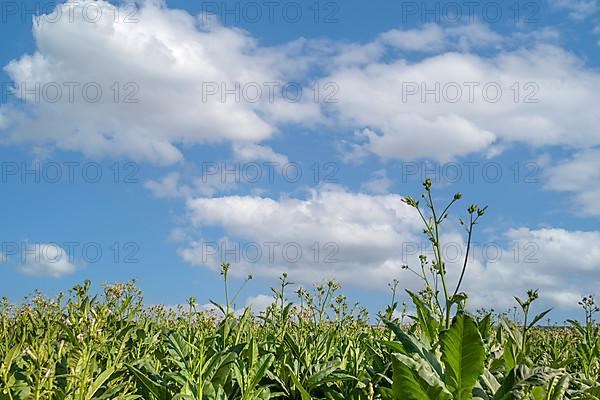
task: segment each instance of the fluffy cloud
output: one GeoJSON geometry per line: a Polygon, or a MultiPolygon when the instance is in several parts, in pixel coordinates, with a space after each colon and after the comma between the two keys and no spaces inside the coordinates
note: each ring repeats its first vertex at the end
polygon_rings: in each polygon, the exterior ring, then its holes
{"type": "Polygon", "coordinates": [[[335,81],[340,87],[340,103],[330,105],[340,124],[352,128],[364,129],[355,142],[353,152],[361,156],[367,150],[381,157],[408,160],[428,158],[444,161],[464,155],[489,151],[492,145],[522,143],[533,147],[556,146],[583,148],[600,144],[600,116],[593,110],[600,88],[600,74],[587,69],[577,57],[555,46],[544,44],[529,49],[521,48],[500,52],[488,57],[465,53],[447,52],[414,61],[398,58],[393,61],[374,61],[366,65],[346,66],[334,69],[327,80],[335,81]]]}
{"type": "Polygon", "coordinates": [[[377,194],[381,194],[388,193],[391,186],[392,182],[388,177],[385,169],[383,169],[375,172],[372,179],[362,184],[362,188],[371,193],[377,194]]]}
{"type": "Polygon", "coordinates": [[[19,268],[24,274],[35,276],[47,276],[56,278],[76,272],[76,267],[71,261],[69,254],[63,248],[56,244],[50,243],[37,243],[27,247],[27,253],[23,253],[21,257],[19,268]]]}
{"type": "Polygon", "coordinates": [[[122,156],[166,164],[180,161],[183,157],[177,145],[226,141],[257,142],[271,137],[278,129],[273,121],[302,120],[317,120],[321,117],[318,105],[303,98],[298,104],[282,98],[282,87],[273,89],[274,97],[270,98],[267,84],[271,82],[288,83],[291,72],[297,78],[300,64],[287,62],[294,47],[262,48],[248,33],[191,15],[184,11],[169,9],[157,2],[144,1],[135,17],[138,23],[113,22],[114,6],[101,0],[93,4],[103,9],[102,17],[96,24],[85,20],[82,10],[85,3],[69,1],[58,6],[65,17],[71,12],[75,20],[64,17],[52,22],[42,15],[34,24],[33,31],[37,48],[35,52],[10,62],[4,69],[19,88],[15,96],[25,101],[25,105],[4,106],[0,111],[0,125],[7,126],[5,141],[15,143],[51,144],[61,149],[76,150],[92,156],[122,156]],[[225,95],[225,90],[236,90],[236,83],[240,84],[238,101],[233,94],[225,95]],[[95,95],[98,87],[102,92],[101,96],[95,95]],[[68,85],[74,85],[72,96],[68,85]]]}
{"type": "MultiPolygon", "coordinates": [[[[367,44],[300,40],[275,48],[263,47],[247,32],[227,27],[154,2],[144,2],[136,16],[138,23],[114,23],[110,17],[93,24],[81,19],[81,8],[72,1],[58,7],[75,7],[75,22],[66,18],[51,23],[41,18],[34,26],[35,52],[12,61],[4,69],[15,82],[34,89],[37,83],[47,88],[42,102],[21,91],[25,103],[0,106],[0,126],[3,143],[26,143],[82,152],[90,156],[120,156],[166,164],[182,161],[181,146],[225,141],[232,143],[234,160],[287,162],[287,157],[262,144],[287,123],[326,126],[358,134],[348,140],[347,160],[373,154],[382,158],[410,160],[426,158],[442,161],[517,144],[534,147],[561,146],[577,149],[574,156],[548,171],[547,189],[571,192],[587,214],[599,215],[598,158],[600,115],[596,111],[600,89],[600,76],[576,56],[553,44],[557,32],[548,29],[504,38],[480,24],[443,28],[432,24],[416,30],[391,29],[367,44]],[[207,83],[225,84],[229,90],[237,83],[287,82],[301,79],[314,70],[325,70],[323,82],[335,82],[339,88],[339,102],[321,105],[308,101],[290,103],[277,96],[272,104],[265,95],[257,102],[203,95],[207,83]],[[104,92],[99,102],[82,101],[82,85],[95,82],[104,92]],[[483,98],[483,85],[501,86],[502,96],[497,103],[483,98]],[[57,83],[63,92],[58,102],[47,101],[57,83]],[[74,103],[69,101],[68,82],[76,82],[74,103]],[[436,95],[424,94],[423,90],[437,87],[436,95]],[[124,102],[127,94],[138,102],[124,102]],[[457,85],[463,94],[456,101],[457,85]],[[115,102],[115,82],[120,94],[115,102]],[[484,55],[472,52],[484,48],[484,55]],[[519,93],[515,102],[515,82],[519,93]],[[469,87],[475,87],[472,100],[469,87]]],[[[402,277],[404,286],[416,285],[414,278],[401,271],[403,263],[414,263],[416,256],[403,254],[407,243],[422,243],[420,222],[396,195],[383,195],[390,183],[382,172],[362,187],[375,194],[352,193],[338,187],[325,187],[311,192],[308,198],[237,196],[212,197],[237,187],[214,174],[186,181],[178,172],[144,184],[157,196],[184,198],[192,228],[220,228],[227,233],[218,241],[228,246],[241,243],[280,243],[273,261],[243,264],[233,272],[277,276],[287,269],[296,281],[311,282],[332,276],[355,285],[381,288],[393,277],[402,277]],[[294,263],[281,256],[282,245],[297,243],[306,257],[294,263]],[[325,256],[338,261],[325,263],[325,256]],[[315,263],[315,242],[319,251],[315,263]]],[[[472,263],[466,284],[474,293],[473,303],[507,307],[510,295],[537,286],[556,304],[565,307],[597,285],[598,232],[519,229],[508,233],[508,239],[537,243],[539,263],[512,262],[505,258],[495,264],[478,257],[472,263]]],[[[58,276],[75,271],[74,264],[64,261],[49,263],[27,263],[22,270],[28,274],[58,276]]],[[[202,239],[191,240],[187,229],[175,236],[189,243],[179,253],[190,263],[206,265],[202,239]]],[[[579,18],[595,10],[595,1],[553,2],[579,18]]],[[[210,265],[218,265],[219,255],[211,254],[210,265]]],[[[450,240],[461,241],[461,236],[451,233],[450,240]]],[[[98,7],[111,7],[107,2],[97,1],[98,7]]],[[[494,86],[485,95],[495,97],[494,86]]]]}
{"type": "Polygon", "coordinates": [[[409,30],[396,29],[388,31],[379,36],[379,41],[382,43],[404,51],[430,52],[433,53],[451,49],[466,51],[473,49],[499,45],[506,39],[489,29],[486,25],[476,22],[468,24],[446,27],[431,23],[425,24],[420,29],[407,29],[409,30]]]}
{"type": "Polygon", "coordinates": [[[181,188],[179,185],[180,177],[179,173],[174,172],[166,175],[159,180],[149,180],[144,183],[144,187],[152,192],[153,195],[158,198],[170,198],[185,197],[189,194],[186,188],[181,188]]]}
{"type": "MultiPolygon", "coordinates": [[[[115,22],[111,16],[94,23],[85,20],[77,1],[59,5],[66,15],[73,8],[74,21],[64,17],[55,23],[39,17],[33,28],[37,51],[7,64],[6,73],[25,90],[17,93],[26,103],[1,106],[0,119],[4,143],[25,143],[79,151],[91,156],[120,156],[166,164],[182,161],[181,146],[225,141],[234,143],[234,154],[242,158],[286,159],[260,143],[270,138],[285,124],[300,124],[312,127],[331,127],[348,132],[361,131],[358,140],[350,139],[353,152],[345,158],[372,153],[384,158],[448,160],[473,153],[489,152],[499,144],[521,143],[536,147],[557,146],[589,147],[600,143],[599,118],[593,107],[600,91],[600,74],[587,68],[580,59],[553,44],[556,34],[546,29],[503,37],[482,23],[445,27],[429,24],[414,30],[393,29],[366,43],[343,43],[322,39],[293,41],[277,47],[262,47],[249,33],[151,1],[143,2],[134,23],[115,22]],[[265,83],[315,80],[318,72],[321,82],[334,82],[339,89],[335,103],[316,102],[306,94],[297,104],[283,99],[279,87],[272,102],[265,83]],[[236,82],[260,86],[262,95],[252,102],[257,86],[241,92],[239,100],[222,89],[235,89],[236,82]],[[91,83],[102,89],[102,98],[94,103],[83,99],[83,86],[91,83]],[[26,93],[40,83],[41,101],[26,93]],[[63,94],[57,102],[48,101],[58,89],[63,94]],[[69,82],[74,83],[74,101],[70,103],[69,82]],[[420,58],[403,56],[405,52],[421,52],[420,58]],[[435,89],[439,100],[432,93],[424,96],[424,89],[435,89]],[[495,100],[497,86],[503,91],[499,101],[495,100]],[[124,102],[127,95],[138,102],[124,102]],[[485,56],[473,52],[485,48],[485,56]]],[[[106,10],[103,15],[113,16],[112,5],[100,0],[94,3],[106,10]]],[[[96,88],[88,86],[86,93],[93,97],[96,88]]]]}
{"type": "MultiPolygon", "coordinates": [[[[329,187],[312,193],[308,199],[282,198],[278,200],[246,196],[231,196],[209,199],[197,198],[188,200],[189,217],[195,228],[219,227],[229,235],[216,241],[222,248],[206,247],[206,240],[191,240],[180,252],[183,259],[192,264],[217,268],[220,260],[225,258],[234,264],[233,272],[242,276],[249,273],[274,278],[285,272],[297,283],[311,283],[334,277],[345,284],[372,289],[383,288],[394,278],[400,279],[402,287],[417,289],[421,286],[415,275],[401,269],[403,264],[417,266],[417,257],[421,252],[433,258],[427,240],[422,236],[421,223],[413,210],[401,203],[398,195],[371,195],[351,193],[337,187],[329,187]],[[313,259],[315,244],[333,243],[337,245],[333,264],[313,259]],[[297,243],[305,256],[301,259],[284,256],[282,249],[286,243],[297,243]],[[244,256],[244,246],[249,243],[262,248],[263,254],[257,261],[244,256]],[[274,243],[273,258],[269,259],[266,243],[274,243]]],[[[563,309],[577,307],[578,298],[594,291],[598,284],[600,253],[597,244],[600,239],[600,231],[570,231],[556,228],[538,229],[521,228],[508,231],[501,240],[476,244],[470,258],[464,287],[471,295],[471,307],[491,306],[500,311],[512,307],[512,295],[523,295],[529,288],[540,289],[543,303],[563,309]]],[[[461,268],[465,250],[464,237],[451,229],[442,239],[450,282],[456,282],[461,268]]]]}
{"type": "Polygon", "coordinates": [[[554,228],[534,230],[526,228],[510,230],[506,235],[511,245],[503,250],[503,256],[499,258],[488,258],[486,262],[477,261],[471,264],[465,283],[473,297],[474,306],[494,305],[498,309],[506,309],[514,305],[511,295],[524,294],[527,289],[539,289],[543,301],[552,306],[565,309],[577,307],[577,302],[582,296],[595,293],[600,282],[600,249],[597,244],[600,239],[600,231],[570,231],[554,228]]]}
{"type": "Polygon", "coordinates": [[[250,307],[255,313],[259,313],[263,312],[272,304],[274,300],[272,296],[264,295],[265,294],[260,294],[255,296],[247,298],[245,302],[245,307],[250,307]]]}
{"type": "Polygon", "coordinates": [[[242,144],[238,143],[233,145],[233,156],[235,160],[245,163],[263,161],[277,163],[279,167],[288,163],[288,159],[285,155],[275,152],[271,147],[249,143],[244,143],[242,144]]]}
{"type": "Polygon", "coordinates": [[[186,199],[192,196],[213,196],[217,194],[230,192],[237,188],[241,180],[233,174],[228,175],[221,172],[221,168],[227,168],[225,162],[221,165],[217,165],[218,173],[204,173],[198,176],[185,180],[181,173],[175,172],[169,173],[157,180],[148,180],[144,183],[144,187],[150,191],[156,198],[179,198],[186,199]]]}
{"type": "MultiPolygon", "coordinates": [[[[187,205],[190,219],[195,228],[216,227],[225,229],[230,236],[218,241],[227,249],[234,249],[236,244],[255,243],[263,253],[257,263],[243,262],[255,257],[255,251],[247,258],[240,256],[241,266],[235,266],[238,274],[254,273],[274,277],[288,270],[295,280],[311,282],[328,277],[335,277],[345,282],[364,283],[366,275],[377,279],[367,281],[376,286],[399,274],[403,262],[396,258],[404,242],[415,242],[419,229],[419,222],[414,214],[400,200],[399,195],[385,195],[375,196],[351,193],[337,187],[327,187],[317,191],[312,191],[308,199],[282,198],[278,200],[267,198],[247,196],[231,196],[216,198],[194,198],[188,200],[187,205]],[[271,254],[268,243],[274,243],[271,254]],[[297,259],[299,247],[301,257],[297,259]]],[[[226,251],[210,252],[215,256],[207,261],[208,249],[204,241],[198,240],[180,251],[183,258],[190,263],[216,266],[226,251]]]]}
{"type": "Polygon", "coordinates": [[[557,191],[561,191],[573,194],[574,204],[573,210],[579,214],[596,216],[600,215],[600,149],[596,148],[594,149],[589,149],[576,153],[569,159],[561,160],[547,169],[545,187],[550,190],[557,191]]]}

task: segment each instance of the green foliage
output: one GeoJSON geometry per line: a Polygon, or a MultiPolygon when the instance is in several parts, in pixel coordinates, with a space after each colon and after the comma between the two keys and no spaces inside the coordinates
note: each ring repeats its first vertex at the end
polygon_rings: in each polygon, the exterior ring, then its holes
{"type": "Polygon", "coordinates": [[[468,400],[472,399],[472,391],[479,377],[483,372],[484,367],[485,351],[483,342],[474,320],[465,314],[460,314],[455,317],[450,328],[442,333],[440,339],[441,352],[445,367],[445,382],[454,399],[464,400],[468,400]]]}
{"type": "MultiPolygon", "coordinates": [[[[210,400],[322,399],[333,400],[600,400],[600,329],[592,317],[599,310],[591,296],[582,300],[585,322],[570,321],[570,327],[539,327],[549,310],[533,315],[537,291],[529,291],[526,299],[516,298],[523,320],[485,312],[478,317],[467,312],[468,294],[460,290],[469,267],[466,261],[459,267],[455,284],[449,281],[440,243],[442,222],[448,219],[448,209],[463,196],[457,193],[440,214],[432,201],[430,180],[425,182],[423,198],[431,215],[426,215],[412,197],[404,202],[418,210],[433,248],[434,260],[421,256],[419,268],[405,267],[420,277],[425,287],[420,292],[407,291],[415,315],[409,315],[406,303],[398,310],[398,280],[393,280],[391,304],[378,316],[376,326],[360,306],[350,307],[335,280],[316,285],[311,291],[300,287],[295,301],[289,300],[287,275],[282,275],[280,287],[273,290],[273,302],[263,314],[255,315],[249,310],[236,310],[236,301],[248,278],[235,293],[230,294],[229,263],[220,265],[224,284],[224,305],[214,301],[215,311],[198,310],[195,297],[177,308],[145,307],[140,292],[133,283],[106,286],[100,295],[91,295],[89,280],[52,300],[38,294],[18,306],[0,301],[0,400],[130,400],[139,399],[156,400],[187,399],[210,400]]],[[[468,222],[462,222],[470,244],[474,227],[487,208],[470,205],[468,222]]]]}

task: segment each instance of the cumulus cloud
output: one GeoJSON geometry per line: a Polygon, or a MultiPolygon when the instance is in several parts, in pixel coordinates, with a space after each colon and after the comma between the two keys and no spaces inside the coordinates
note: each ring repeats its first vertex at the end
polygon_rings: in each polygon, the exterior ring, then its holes
{"type": "Polygon", "coordinates": [[[243,162],[253,162],[264,161],[274,163],[276,163],[279,167],[288,163],[288,159],[285,155],[275,152],[271,147],[267,146],[250,143],[244,143],[242,144],[238,143],[233,145],[233,155],[234,159],[243,162]]]}
{"type": "MultiPolygon", "coordinates": [[[[250,196],[231,196],[207,199],[197,198],[188,200],[189,216],[194,228],[217,227],[227,232],[227,236],[210,243],[203,239],[191,240],[179,250],[182,258],[189,263],[216,269],[222,258],[234,263],[233,273],[243,276],[249,273],[274,278],[286,271],[295,282],[306,284],[333,278],[351,286],[374,289],[382,288],[394,278],[400,279],[402,287],[417,289],[422,285],[413,274],[402,269],[402,265],[418,266],[417,256],[423,253],[433,259],[429,244],[422,234],[421,222],[413,210],[401,203],[398,195],[371,195],[349,192],[337,186],[313,191],[307,199],[282,198],[277,200],[250,196]],[[319,260],[314,260],[314,244],[335,243],[334,263],[325,263],[323,249],[319,260]],[[297,259],[295,250],[285,255],[283,249],[289,242],[298,245],[304,257],[297,259]],[[250,252],[245,254],[244,247],[251,243],[250,252]],[[258,247],[264,253],[256,259],[258,247]]],[[[577,301],[581,296],[593,292],[599,283],[600,250],[597,245],[600,235],[599,231],[572,231],[556,228],[536,229],[520,228],[508,230],[499,241],[478,242],[473,247],[463,288],[471,294],[470,307],[477,308],[483,306],[504,310],[512,306],[512,295],[523,295],[527,289],[540,289],[543,303],[563,309],[577,307],[577,301]]],[[[456,282],[464,259],[466,237],[451,228],[442,238],[450,282],[456,282]]]]}
{"type": "Polygon", "coordinates": [[[263,312],[272,304],[274,300],[272,296],[262,294],[261,294],[247,298],[245,303],[245,307],[250,307],[255,313],[259,313],[263,312]]]}
{"type": "Polygon", "coordinates": [[[158,198],[172,198],[185,197],[189,195],[189,187],[180,187],[180,174],[176,172],[172,172],[157,180],[149,180],[144,183],[144,187],[152,192],[153,195],[158,198]]]}
{"type": "Polygon", "coordinates": [[[372,179],[363,183],[362,188],[371,193],[377,194],[381,194],[388,193],[392,183],[388,177],[385,169],[382,169],[375,172],[372,179]]]}
{"type": "MultiPolygon", "coordinates": [[[[264,174],[268,176],[275,171],[279,171],[288,164],[287,156],[276,152],[269,146],[250,143],[234,143],[232,149],[232,160],[219,162],[203,162],[199,176],[188,176],[178,172],[171,172],[158,179],[149,179],[143,185],[157,198],[178,198],[185,199],[195,196],[206,196],[211,197],[216,195],[233,191],[246,182],[260,181],[264,174]]],[[[194,170],[195,166],[190,165],[188,170],[194,170]]]]}
{"type": "MultiPolygon", "coordinates": [[[[490,152],[501,144],[524,144],[535,147],[550,146],[589,147],[600,143],[599,117],[593,108],[600,91],[600,74],[590,69],[580,59],[550,42],[556,39],[556,31],[545,29],[502,36],[480,22],[454,26],[427,24],[418,29],[392,29],[365,43],[299,39],[274,47],[264,47],[247,32],[150,1],[143,2],[136,16],[138,23],[115,23],[113,18],[103,18],[95,24],[85,20],[79,2],[72,1],[56,6],[74,10],[75,21],[64,18],[52,23],[41,16],[34,25],[35,51],[10,62],[4,69],[20,89],[15,95],[26,102],[0,106],[0,124],[3,143],[31,143],[36,146],[80,151],[90,156],[119,156],[165,164],[183,161],[182,146],[231,141],[236,157],[282,160],[286,157],[259,143],[272,137],[288,123],[312,127],[332,127],[345,132],[364,132],[359,142],[348,139],[353,154],[343,156],[351,160],[369,153],[383,158],[448,160],[473,153],[490,152]],[[306,87],[299,103],[284,100],[281,88],[274,89],[274,98],[265,84],[309,81],[335,82],[337,102],[325,102],[323,86],[317,103],[306,87]],[[92,97],[99,86],[103,94],[97,102],[84,101],[82,91],[92,97]],[[42,102],[29,93],[38,83],[41,87],[42,102]],[[58,87],[63,96],[56,102],[48,101],[58,87]],[[74,82],[74,102],[70,102],[70,87],[65,84],[74,82]],[[405,52],[420,52],[419,58],[403,56],[405,52]],[[236,89],[236,83],[252,86],[236,89]],[[475,53],[486,48],[485,56],[475,53]]],[[[109,17],[114,6],[98,1],[109,17]]]]}
{"type": "Polygon", "coordinates": [[[525,144],[533,147],[556,146],[583,148],[600,143],[600,116],[592,110],[600,89],[600,74],[586,69],[581,60],[564,50],[552,45],[539,45],[529,49],[522,48],[500,52],[488,57],[467,53],[446,52],[414,61],[399,58],[392,61],[375,61],[366,65],[350,66],[334,69],[328,79],[336,82],[342,89],[339,104],[332,104],[331,108],[341,126],[364,129],[353,149],[354,153],[361,154],[358,149],[365,149],[381,157],[408,160],[428,158],[444,161],[472,153],[486,152],[498,145],[525,144]]]}
{"type": "Polygon", "coordinates": [[[73,14],[74,20],[63,18],[52,22],[41,15],[34,24],[33,31],[37,51],[10,62],[4,69],[17,86],[15,96],[26,103],[1,107],[0,125],[7,126],[4,141],[11,143],[45,143],[61,149],[80,151],[90,156],[121,156],[165,164],[179,162],[184,158],[177,145],[231,141],[259,142],[272,136],[278,129],[274,122],[298,118],[298,122],[320,119],[319,105],[304,98],[295,103],[283,98],[282,87],[269,89],[268,83],[287,84],[291,73],[298,77],[300,64],[287,62],[288,53],[294,51],[292,45],[273,48],[262,47],[245,31],[227,27],[181,10],[170,9],[158,2],[143,2],[136,15],[137,23],[114,23],[114,6],[101,0],[93,4],[103,9],[104,17],[94,24],[86,20],[82,11],[85,3],[70,1],[58,6],[64,15],[73,14]],[[237,94],[225,94],[227,89],[237,94]]]}
{"type": "Polygon", "coordinates": [[[393,46],[399,49],[410,51],[415,51],[436,52],[443,49],[446,38],[445,37],[443,28],[436,24],[426,24],[419,29],[414,29],[406,30],[396,29],[388,31],[382,34],[380,38],[383,43],[393,46]]]}
{"type": "MultiPolygon", "coordinates": [[[[206,196],[211,197],[219,194],[231,192],[236,189],[242,181],[234,174],[219,173],[204,173],[199,176],[195,176],[190,178],[184,178],[179,172],[173,172],[169,173],[157,180],[150,179],[144,182],[144,187],[150,191],[156,198],[175,198],[186,199],[192,196],[206,196]]],[[[219,168],[225,169],[227,164],[223,163],[219,168]]]]}
{"type": "Polygon", "coordinates": [[[576,308],[577,302],[583,296],[594,293],[600,282],[600,249],[597,244],[600,239],[600,231],[572,231],[556,228],[550,228],[534,230],[527,228],[512,229],[505,235],[511,245],[502,249],[503,257],[490,257],[486,260],[471,263],[469,272],[465,281],[466,288],[470,289],[474,306],[494,305],[497,309],[506,309],[514,305],[509,294],[524,294],[527,289],[540,289],[541,298],[547,304],[563,309],[576,308]]]}
{"type": "MultiPolygon", "coordinates": [[[[115,23],[110,17],[91,24],[75,12],[76,21],[49,22],[42,18],[34,24],[35,51],[10,62],[4,70],[19,86],[16,97],[25,100],[0,106],[1,143],[23,143],[79,151],[89,156],[120,156],[168,165],[183,161],[182,146],[220,142],[231,143],[236,162],[266,161],[285,163],[288,157],[261,143],[273,137],[285,123],[328,126],[355,134],[343,138],[348,150],[342,158],[357,161],[372,153],[384,159],[445,161],[474,153],[490,153],[517,143],[536,148],[559,146],[575,148],[575,154],[549,170],[546,186],[551,190],[570,192],[588,214],[599,215],[598,158],[600,115],[596,110],[600,88],[600,75],[576,56],[552,43],[557,39],[556,31],[546,29],[503,37],[481,24],[447,27],[428,24],[419,29],[397,29],[384,32],[369,43],[341,43],[325,40],[299,40],[276,47],[263,47],[248,33],[149,1],[142,3],[135,24],[115,23]],[[325,81],[339,86],[338,103],[318,104],[308,99],[294,103],[264,95],[256,102],[223,98],[223,88],[234,89],[236,84],[299,81],[317,69],[325,81]],[[82,99],[85,84],[100,88],[103,96],[96,102],[82,99]],[[62,96],[56,103],[48,99],[59,86],[62,96]],[[68,83],[74,83],[75,101],[71,102],[68,83]],[[45,97],[42,102],[27,92],[32,89],[45,97]],[[34,90],[38,82],[45,90],[34,90]]],[[[421,242],[421,224],[412,211],[400,203],[400,196],[385,194],[390,182],[381,171],[362,187],[371,194],[351,192],[331,185],[313,191],[305,198],[221,195],[238,187],[215,173],[187,179],[175,172],[144,184],[156,197],[185,199],[191,228],[217,227],[226,232],[219,242],[229,246],[241,243],[279,244],[272,261],[245,262],[233,272],[277,276],[287,269],[299,283],[334,277],[354,285],[381,288],[393,277],[402,277],[404,287],[417,283],[400,270],[407,261],[414,263],[416,255],[406,258],[404,244],[421,242]],[[305,258],[291,262],[280,251],[285,244],[298,244],[305,258]]],[[[532,230],[526,228],[508,232],[508,239],[537,243],[539,263],[474,261],[466,285],[474,291],[473,303],[506,306],[507,293],[521,292],[532,286],[546,291],[556,305],[565,306],[597,284],[598,232],[581,232],[556,229],[532,230]]],[[[173,237],[189,244],[179,250],[182,257],[191,263],[217,265],[221,254],[212,252],[210,262],[205,262],[204,239],[194,238],[186,228],[173,237]]],[[[58,276],[76,271],[74,265],[61,257],[62,261],[26,263],[22,268],[27,274],[58,276]]],[[[552,1],[558,7],[568,9],[572,18],[582,18],[596,11],[596,1],[552,1]]],[[[59,6],[80,10],[73,0],[59,6]]],[[[97,1],[111,15],[108,2],[97,1]]],[[[55,249],[54,257],[64,255],[63,249],[55,249]]],[[[38,254],[47,249],[47,245],[39,245],[38,254]]]]}
{"type": "Polygon", "coordinates": [[[575,153],[571,158],[561,160],[549,167],[546,173],[546,177],[545,188],[549,190],[571,193],[574,203],[572,210],[579,214],[596,216],[600,215],[600,148],[594,148],[575,153]]]}
{"type": "Polygon", "coordinates": [[[429,52],[433,53],[450,49],[465,51],[499,45],[506,39],[497,33],[491,30],[488,26],[478,22],[456,26],[444,27],[440,25],[431,23],[425,24],[420,28],[414,29],[394,29],[381,34],[378,40],[384,44],[405,51],[429,52]]]}
{"type": "Polygon", "coordinates": [[[396,258],[404,242],[415,242],[415,236],[420,229],[419,222],[410,210],[400,200],[399,195],[383,195],[375,196],[350,192],[338,187],[327,186],[311,192],[307,199],[282,198],[278,200],[249,196],[231,196],[216,198],[194,198],[188,200],[187,205],[190,220],[195,228],[218,227],[226,230],[228,236],[218,241],[223,247],[217,251],[207,249],[205,241],[198,240],[181,250],[182,257],[192,264],[216,266],[228,249],[235,249],[235,245],[241,246],[237,254],[242,254],[236,272],[242,275],[252,273],[275,277],[288,270],[294,279],[309,283],[331,276],[349,282],[365,282],[365,276],[378,278],[370,281],[375,286],[398,274],[402,265],[401,260],[396,258]],[[242,248],[252,242],[251,256],[244,257],[242,248]],[[257,247],[263,254],[257,262],[244,262],[255,258],[257,247]]]}
{"type": "Polygon", "coordinates": [[[304,58],[312,63],[335,69],[340,67],[372,64],[375,61],[389,56],[391,50],[397,58],[397,53],[413,55],[417,54],[424,55],[453,51],[468,52],[480,50],[498,50],[508,48],[513,48],[532,42],[554,43],[561,35],[557,30],[545,27],[537,30],[517,32],[504,36],[492,30],[489,25],[477,21],[455,25],[449,25],[430,23],[426,23],[417,28],[410,29],[400,28],[388,30],[378,35],[373,41],[365,43],[347,42],[342,42],[325,39],[318,39],[301,42],[305,52],[312,55],[304,58]]]}
{"type": "Polygon", "coordinates": [[[74,273],[76,268],[69,255],[62,247],[54,243],[36,243],[27,247],[27,252],[22,253],[19,268],[22,272],[28,275],[44,277],[45,276],[57,278],[66,275],[74,273]]]}

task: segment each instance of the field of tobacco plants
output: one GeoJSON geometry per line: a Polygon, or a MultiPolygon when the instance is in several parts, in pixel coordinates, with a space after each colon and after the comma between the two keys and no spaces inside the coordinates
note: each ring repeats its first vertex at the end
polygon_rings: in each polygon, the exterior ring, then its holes
{"type": "MultiPolygon", "coordinates": [[[[391,304],[376,316],[369,316],[363,308],[350,307],[334,281],[293,292],[285,274],[273,292],[273,304],[262,314],[232,312],[238,293],[230,296],[228,282],[229,264],[220,265],[225,287],[225,303],[214,303],[216,311],[201,311],[194,298],[180,308],[144,307],[142,296],[132,283],[105,286],[102,295],[92,296],[89,281],[52,300],[38,293],[21,305],[0,304],[0,399],[165,399],[298,399],[334,399],[338,400],[379,399],[417,400],[600,399],[599,328],[593,318],[598,309],[592,296],[582,299],[580,322],[573,320],[565,327],[541,327],[549,312],[529,313],[539,294],[535,289],[514,300],[518,311],[515,315],[470,312],[466,304],[469,296],[460,289],[464,277],[469,271],[465,262],[457,282],[448,281],[441,250],[440,233],[450,208],[463,197],[458,192],[444,208],[436,208],[432,199],[430,181],[424,181],[424,193],[418,201],[409,196],[403,201],[422,217],[425,232],[434,250],[433,260],[422,256],[418,268],[406,267],[424,281],[421,292],[407,292],[415,312],[408,316],[400,304],[398,282],[391,283],[391,304]]],[[[473,204],[467,208],[467,218],[460,220],[470,244],[475,228],[487,209],[473,204]]]]}

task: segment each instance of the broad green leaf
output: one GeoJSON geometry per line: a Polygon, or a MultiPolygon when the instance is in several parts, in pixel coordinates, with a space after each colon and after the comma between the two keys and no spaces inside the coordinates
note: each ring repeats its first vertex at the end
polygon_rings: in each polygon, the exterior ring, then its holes
{"type": "Polygon", "coordinates": [[[146,390],[160,400],[168,400],[167,388],[163,385],[155,381],[151,378],[135,367],[131,365],[127,365],[127,367],[135,376],[146,390]]]}
{"type": "Polygon", "coordinates": [[[306,384],[309,390],[314,388],[321,384],[323,380],[333,373],[341,367],[341,363],[339,360],[335,360],[323,365],[319,365],[318,371],[309,378],[306,384]]]}
{"type": "Polygon", "coordinates": [[[6,354],[4,358],[3,365],[4,369],[5,367],[7,371],[9,371],[13,363],[18,357],[20,355],[21,349],[20,345],[16,345],[10,349],[6,354]]]}
{"type": "Polygon", "coordinates": [[[385,324],[392,330],[395,335],[397,339],[402,345],[408,355],[415,353],[423,357],[423,346],[419,343],[417,339],[409,335],[400,327],[396,324],[388,320],[384,320],[385,324]]]}
{"type": "Polygon", "coordinates": [[[440,338],[442,357],[445,367],[444,380],[449,391],[451,391],[455,400],[468,400],[472,399],[472,390],[484,369],[485,351],[483,342],[477,326],[472,318],[465,314],[458,314],[454,319],[452,324],[448,330],[442,332],[440,338]]]}
{"type": "Polygon", "coordinates": [[[541,386],[547,384],[557,373],[549,369],[539,368],[532,370],[523,365],[518,365],[509,372],[504,379],[500,388],[495,394],[493,400],[522,400],[524,397],[528,389],[535,386],[541,386]]]}
{"type": "Polygon", "coordinates": [[[415,360],[407,356],[400,354],[395,354],[392,359],[393,367],[393,377],[392,392],[395,400],[448,400],[452,399],[451,393],[445,388],[444,384],[439,378],[431,366],[426,360],[419,358],[415,360]]]}
{"type": "Polygon", "coordinates": [[[439,328],[439,323],[433,315],[432,310],[415,294],[409,290],[406,290],[413,302],[416,308],[417,312],[417,319],[420,326],[422,330],[428,339],[429,343],[433,343],[437,341],[439,328]]]}
{"type": "Polygon", "coordinates": [[[570,376],[567,374],[563,374],[563,375],[553,387],[550,395],[549,400],[563,400],[564,398],[570,382],[570,376]]]}

